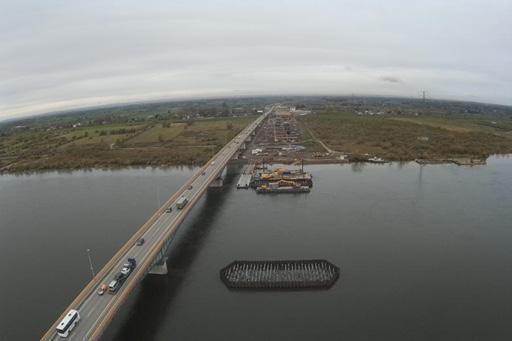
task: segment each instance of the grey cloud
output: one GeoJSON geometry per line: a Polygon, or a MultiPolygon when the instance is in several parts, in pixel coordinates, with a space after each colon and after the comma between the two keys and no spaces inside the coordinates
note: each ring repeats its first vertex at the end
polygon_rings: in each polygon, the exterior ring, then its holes
{"type": "Polygon", "coordinates": [[[512,4],[505,1],[454,0],[449,2],[438,0],[419,3],[404,0],[376,1],[263,1],[205,0],[144,2],[132,0],[51,1],[27,0],[8,0],[0,13],[0,119],[10,117],[83,106],[143,100],[248,94],[374,94],[404,96],[416,96],[419,89],[428,89],[432,97],[476,100],[512,104],[512,69],[510,65],[512,42],[509,38],[512,4]],[[394,86],[383,87],[382,82],[391,82],[394,86]]]}
{"type": "Polygon", "coordinates": [[[399,83],[403,81],[398,78],[390,76],[382,76],[378,78],[381,79],[379,80],[386,82],[395,83],[399,83]]]}

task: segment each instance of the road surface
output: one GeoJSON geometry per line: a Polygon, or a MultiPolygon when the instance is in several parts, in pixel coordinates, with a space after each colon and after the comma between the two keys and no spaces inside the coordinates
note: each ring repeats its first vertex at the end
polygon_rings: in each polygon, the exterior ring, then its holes
{"type": "MultiPolygon", "coordinates": [[[[144,244],[138,247],[132,240],[130,245],[125,245],[126,250],[118,260],[112,264],[107,264],[104,269],[97,274],[93,281],[96,285],[92,286],[86,294],[81,293],[84,297],[74,306],[68,307],[78,310],[80,315],[80,321],[65,340],[84,340],[97,339],[108,325],[128,295],[149,270],[150,265],[167,239],[172,238],[187,214],[207,189],[210,183],[217,178],[227,163],[239,149],[246,139],[267,116],[273,110],[271,109],[259,117],[219,151],[209,162],[195,173],[191,178],[159,211],[152,224],[141,235],[145,240],[144,244]],[[120,270],[129,257],[136,258],[137,265],[117,293],[113,295],[107,292],[101,296],[97,294],[98,288],[103,284],[109,284],[114,277],[120,270]],[[182,209],[177,209],[175,203],[181,196],[185,196],[190,202],[182,209]],[[171,212],[164,211],[168,206],[172,206],[171,212]]],[[[55,329],[61,318],[59,319],[43,337],[42,340],[58,340],[62,338],[57,335],[55,329]]]]}

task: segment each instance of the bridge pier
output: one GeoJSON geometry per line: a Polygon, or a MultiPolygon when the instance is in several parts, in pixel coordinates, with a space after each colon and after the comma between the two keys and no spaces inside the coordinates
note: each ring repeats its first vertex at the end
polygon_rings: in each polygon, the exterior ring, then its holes
{"type": "Polygon", "coordinates": [[[164,275],[168,274],[167,261],[168,257],[163,257],[161,260],[153,265],[149,272],[149,274],[164,275]]]}
{"type": "Polygon", "coordinates": [[[219,177],[214,180],[209,186],[209,188],[220,188],[222,187],[224,182],[223,178],[219,176],[219,177]]]}
{"type": "Polygon", "coordinates": [[[220,188],[222,187],[224,183],[224,179],[226,174],[226,167],[224,167],[215,180],[213,180],[209,186],[209,188],[220,188]]]}

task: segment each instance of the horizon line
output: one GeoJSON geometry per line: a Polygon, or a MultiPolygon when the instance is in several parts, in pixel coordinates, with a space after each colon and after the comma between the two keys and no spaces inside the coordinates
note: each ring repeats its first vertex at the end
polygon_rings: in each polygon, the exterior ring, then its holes
{"type": "MultiPolygon", "coordinates": [[[[2,118],[0,115],[0,123],[12,122],[33,119],[39,117],[47,116],[71,114],[78,111],[89,111],[106,108],[115,108],[125,106],[131,106],[149,104],[200,101],[213,100],[232,99],[236,98],[243,99],[274,97],[340,97],[373,98],[408,99],[422,101],[422,97],[409,96],[366,94],[358,94],[354,93],[346,94],[297,94],[260,94],[256,95],[246,94],[235,95],[237,94],[225,95],[199,96],[167,98],[164,97],[156,99],[137,100],[78,106],[77,107],[58,110],[37,112],[15,117],[10,117],[2,118]]],[[[471,100],[453,99],[438,97],[430,97],[425,101],[443,101],[465,103],[470,103],[484,105],[500,106],[512,108],[512,104],[508,104],[471,100]]]]}

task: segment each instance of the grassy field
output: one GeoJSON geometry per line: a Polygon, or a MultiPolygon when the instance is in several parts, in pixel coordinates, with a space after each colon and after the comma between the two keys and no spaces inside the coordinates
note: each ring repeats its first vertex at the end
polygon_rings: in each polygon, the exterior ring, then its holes
{"type": "Polygon", "coordinates": [[[18,120],[0,122],[0,171],[26,171],[42,169],[65,169],[87,167],[114,167],[128,165],[144,165],[199,164],[209,157],[251,120],[255,118],[245,115],[257,113],[269,104],[276,103],[312,112],[312,115],[300,116],[299,120],[313,132],[313,137],[306,128],[297,142],[306,146],[306,153],[325,154],[325,149],[317,141],[316,137],[332,149],[365,158],[367,153],[395,160],[410,160],[416,158],[484,157],[492,153],[511,153],[512,125],[512,107],[470,102],[358,96],[322,96],[274,97],[217,99],[144,103],[111,107],[75,110],[57,115],[42,115],[18,120]],[[368,113],[383,113],[372,116],[368,113]]]}
{"type": "Polygon", "coordinates": [[[147,129],[145,131],[138,135],[128,139],[126,139],[125,144],[133,146],[144,146],[151,145],[157,143],[166,142],[171,141],[183,132],[186,126],[186,123],[173,123],[168,126],[164,128],[164,124],[158,124],[147,129]]]}
{"type": "Polygon", "coordinates": [[[331,148],[335,150],[359,156],[366,154],[374,155],[392,160],[439,159],[462,157],[468,157],[485,158],[492,154],[512,153],[512,138],[508,136],[501,122],[492,123],[473,119],[450,119],[431,117],[397,117],[356,115],[352,113],[325,112],[320,114],[302,117],[301,121],[314,132],[314,134],[331,148]]]}
{"type": "Polygon", "coordinates": [[[417,117],[392,117],[391,119],[425,125],[438,128],[459,132],[485,132],[499,135],[510,136],[509,131],[512,131],[512,123],[508,122],[488,120],[472,118],[447,118],[423,116],[417,117]]]}
{"type": "Polygon", "coordinates": [[[109,145],[116,142],[118,140],[123,140],[128,138],[141,131],[146,129],[146,125],[136,124],[114,124],[105,126],[103,125],[84,128],[76,128],[61,136],[65,138],[70,142],[64,145],[64,148],[74,144],[79,145],[109,145]]]}
{"type": "Polygon", "coordinates": [[[187,121],[183,122],[163,121],[158,122],[102,125],[76,128],[54,129],[43,131],[22,131],[6,136],[0,137],[0,169],[15,172],[52,169],[72,169],[100,167],[112,168],[134,165],[154,165],[203,164],[246,126],[256,118],[256,116],[245,117],[228,117],[187,121]]]}

